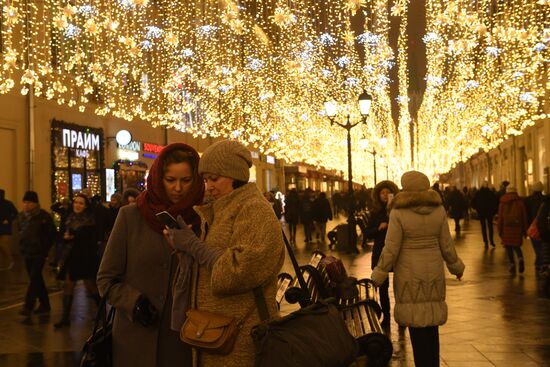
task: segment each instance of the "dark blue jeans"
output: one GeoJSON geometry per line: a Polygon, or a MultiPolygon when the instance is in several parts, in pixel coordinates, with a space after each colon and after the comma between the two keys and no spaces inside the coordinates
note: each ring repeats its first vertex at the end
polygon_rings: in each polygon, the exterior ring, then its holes
{"type": "Polygon", "coordinates": [[[531,239],[531,240],[535,255],[535,267],[539,267],[543,265],[542,260],[542,248],[543,244],[542,241],[534,240],[536,239],[531,239]]]}

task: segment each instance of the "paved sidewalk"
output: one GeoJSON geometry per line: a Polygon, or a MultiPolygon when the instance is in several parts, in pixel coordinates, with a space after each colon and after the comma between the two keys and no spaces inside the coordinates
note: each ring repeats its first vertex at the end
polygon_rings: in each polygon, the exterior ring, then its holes
{"type": "MultiPolygon", "coordinates": [[[[484,251],[478,221],[472,221],[463,226],[462,236],[456,241],[456,248],[466,265],[464,279],[460,282],[447,274],[447,300],[449,307],[449,322],[440,328],[441,354],[441,366],[459,367],[498,366],[550,366],[550,300],[542,297],[539,290],[540,282],[535,275],[533,265],[533,249],[527,240],[523,247],[526,259],[526,274],[512,276],[509,272],[503,246],[484,251]]],[[[21,325],[21,317],[17,313],[26,285],[26,276],[20,263],[13,270],[0,272],[0,367],[77,367],[78,353],[91,328],[91,321],[95,313],[93,302],[86,298],[83,287],[77,288],[71,328],[55,332],[52,324],[60,317],[61,305],[61,294],[52,274],[45,270],[53,308],[51,316],[40,319],[34,316],[32,325],[21,325]]],[[[414,366],[411,348],[407,331],[399,330],[396,324],[392,324],[392,339],[395,351],[390,366],[414,366]]],[[[370,249],[362,249],[359,255],[333,253],[342,258],[350,274],[359,278],[370,276],[370,249]]],[[[300,263],[307,263],[312,250],[318,249],[330,254],[326,244],[304,244],[302,227],[298,231],[298,243],[297,256],[300,263]]],[[[293,272],[288,258],[282,271],[293,272]]],[[[328,224],[327,229],[334,228],[338,220],[328,224]]],[[[364,361],[358,361],[358,367],[364,365],[364,361]]]]}

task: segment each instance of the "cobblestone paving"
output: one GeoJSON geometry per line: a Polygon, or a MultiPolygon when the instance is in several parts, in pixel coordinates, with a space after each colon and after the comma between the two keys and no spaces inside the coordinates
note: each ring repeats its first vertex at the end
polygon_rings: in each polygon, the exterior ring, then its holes
{"type": "MultiPolygon", "coordinates": [[[[466,265],[463,281],[458,281],[447,273],[447,300],[449,307],[449,320],[440,330],[441,356],[441,366],[459,367],[504,366],[550,366],[550,300],[543,297],[540,290],[542,282],[534,273],[533,252],[530,242],[526,240],[523,246],[526,260],[526,272],[522,275],[511,275],[508,271],[507,260],[502,246],[484,251],[478,222],[472,220],[464,225],[461,237],[456,239],[456,249],[466,265]]],[[[90,330],[95,308],[80,286],[77,290],[71,328],[55,332],[52,325],[61,315],[61,294],[59,286],[50,272],[45,270],[53,310],[51,316],[43,318],[34,317],[30,325],[22,324],[18,313],[26,285],[26,277],[20,259],[12,270],[0,271],[0,367],[77,367],[79,351],[90,330]]],[[[390,366],[414,366],[408,333],[393,323],[391,329],[391,337],[394,347],[394,352],[390,366]]],[[[334,252],[335,256],[341,257],[350,274],[359,278],[368,277],[370,273],[370,246],[356,255],[334,252]]],[[[326,244],[316,243],[307,245],[303,244],[303,231],[299,228],[297,255],[300,263],[307,263],[312,250],[318,249],[330,254],[326,244]]],[[[287,258],[283,270],[292,273],[291,265],[287,258]]],[[[289,312],[293,306],[283,305],[283,311],[289,312]]],[[[340,220],[328,224],[327,228],[332,229],[340,220]]],[[[365,361],[361,359],[355,364],[360,367],[365,365],[365,361]]]]}

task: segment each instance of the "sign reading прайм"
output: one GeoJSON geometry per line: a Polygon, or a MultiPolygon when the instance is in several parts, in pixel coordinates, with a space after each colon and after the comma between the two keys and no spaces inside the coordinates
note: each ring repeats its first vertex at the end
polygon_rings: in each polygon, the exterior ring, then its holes
{"type": "Polygon", "coordinates": [[[100,151],[100,136],[97,134],[86,132],[77,131],[69,129],[64,128],[62,131],[62,136],[63,146],[70,148],[100,151]]]}

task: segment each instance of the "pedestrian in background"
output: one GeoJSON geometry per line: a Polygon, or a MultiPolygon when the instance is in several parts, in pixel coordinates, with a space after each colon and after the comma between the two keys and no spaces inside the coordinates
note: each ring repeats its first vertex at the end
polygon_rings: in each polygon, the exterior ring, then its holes
{"type": "Polygon", "coordinates": [[[98,304],[100,298],[95,279],[97,274],[98,264],[97,254],[98,250],[97,240],[99,233],[95,217],[91,207],[90,201],[86,195],[79,193],[73,198],[73,212],[69,214],[65,226],[64,241],[64,246],[58,266],[59,268],[58,279],[64,282],[63,289],[62,318],[53,326],[57,329],[71,325],[70,315],[73,301],[75,284],[79,280],[83,280],[86,288],[90,297],[98,304]]]}
{"type": "Polygon", "coordinates": [[[124,206],[135,203],[138,196],[139,196],[140,192],[140,191],[134,188],[126,188],[128,189],[124,190],[122,199],[121,206],[124,206]]]}
{"type": "Polygon", "coordinates": [[[11,201],[5,199],[5,191],[0,188],[0,270],[8,270],[12,268],[14,264],[12,254],[12,227],[13,221],[17,216],[17,210],[11,201]]]}
{"type": "Polygon", "coordinates": [[[300,222],[303,224],[305,240],[305,243],[308,244],[312,242],[313,233],[314,229],[313,212],[313,203],[312,192],[308,187],[305,191],[300,201],[300,222]]]}
{"type": "Polygon", "coordinates": [[[439,336],[438,327],[447,321],[447,306],[445,300],[445,273],[443,265],[445,261],[449,271],[460,280],[465,267],[461,259],[457,256],[449,230],[447,217],[439,194],[430,189],[429,179],[422,172],[408,171],[401,178],[402,192],[396,195],[392,202],[388,228],[384,246],[377,265],[373,271],[371,278],[377,286],[381,286],[387,278],[390,270],[394,271],[393,285],[396,303],[394,314],[395,320],[399,325],[408,327],[416,366],[427,367],[439,366],[439,336]]]}
{"type": "MultiPolygon", "coordinates": [[[[526,207],[527,216],[527,220],[528,226],[536,219],[538,211],[542,204],[544,200],[543,190],[544,188],[543,183],[539,181],[532,185],[532,194],[526,198],[524,202],[526,207]]],[[[531,240],[535,255],[535,269],[536,273],[539,273],[543,264],[541,250],[542,252],[542,241],[531,238],[531,240]]]]}
{"type": "MultiPolygon", "coordinates": [[[[249,169],[252,165],[251,153],[244,145],[235,141],[225,140],[212,145],[204,151],[199,164],[199,171],[206,183],[207,191],[214,201],[194,208],[201,217],[202,229],[200,239],[180,221],[182,229],[167,231],[167,240],[177,250],[190,255],[198,266],[193,275],[194,284],[192,298],[192,306],[197,309],[243,320],[232,351],[227,355],[219,355],[198,351],[198,367],[241,367],[254,365],[255,355],[253,341],[250,335],[252,327],[260,323],[253,290],[259,288],[265,299],[269,315],[273,317],[277,315],[276,295],[277,275],[284,263],[284,245],[281,226],[269,204],[262,196],[255,183],[249,183],[249,169]]],[[[179,330],[185,316],[182,312],[172,314],[174,330],[179,330]]],[[[174,298],[174,304],[178,305],[188,300],[190,290],[182,289],[181,297],[174,298]]],[[[176,283],[176,288],[181,288],[181,283],[176,283]]]]}
{"type": "Polygon", "coordinates": [[[300,201],[297,190],[293,188],[289,192],[285,199],[285,209],[284,214],[285,222],[288,224],[290,237],[290,243],[295,246],[296,244],[296,236],[297,226],[299,222],[300,210],[300,201]]]}
{"type": "MultiPolygon", "coordinates": [[[[385,245],[385,240],[387,232],[389,220],[389,206],[394,197],[399,191],[397,186],[393,181],[386,180],[378,183],[372,191],[372,198],[373,204],[372,213],[370,217],[366,231],[366,236],[374,239],[374,245],[371,258],[371,269],[374,269],[378,263],[380,256],[385,245]]],[[[379,286],[379,297],[383,315],[382,326],[385,331],[389,330],[391,319],[389,293],[389,277],[379,286]]]]}
{"type": "Polygon", "coordinates": [[[179,333],[171,329],[171,313],[174,306],[183,316],[189,303],[189,297],[177,305],[173,303],[173,284],[189,290],[190,275],[192,260],[188,257],[181,262],[188,260],[189,268],[183,266],[178,270],[178,257],[165,241],[163,234],[165,226],[155,215],[166,210],[175,218],[181,215],[186,222],[198,229],[200,222],[199,216],[193,211],[193,206],[202,203],[204,195],[204,182],[198,174],[199,155],[193,147],[177,142],[165,147],[152,164],[147,181],[147,189],[138,197],[136,205],[128,205],[121,208],[112,231],[98,272],[97,281],[101,293],[117,310],[114,322],[112,345],[113,349],[113,367],[186,367],[192,365],[191,349],[179,341],[179,333]]]}
{"type": "Polygon", "coordinates": [[[488,249],[489,242],[492,247],[495,247],[493,224],[494,217],[497,213],[499,204],[498,198],[495,192],[489,188],[489,184],[488,181],[484,181],[481,188],[476,193],[473,199],[472,206],[476,210],[478,218],[480,222],[485,249],[488,249]]]}
{"type": "Polygon", "coordinates": [[[319,235],[321,243],[325,243],[326,233],[326,225],[328,221],[333,219],[331,205],[326,197],[326,193],[320,192],[318,196],[313,202],[313,218],[317,227],[317,232],[319,235]]]}
{"type": "Polygon", "coordinates": [[[455,222],[455,231],[457,235],[460,235],[461,228],[460,225],[460,220],[464,218],[467,207],[467,200],[461,191],[457,189],[457,187],[453,185],[447,198],[447,202],[449,215],[455,222]]]}
{"type": "Polygon", "coordinates": [[[19,243],[21,252],[30,281],[26,294],[23,308],[19,313],[26,317],[25,321],[28,322],[33,311],[37,314],[45,314],[50,312],[50,304],[47,289],[42,274],[44,264],[50,248],[55,240],[56,231],[51,215],[40,207],[37,193],[33,191],[28,191],[24,194],[23,201],[23,211],[18,214],[17,221],[19,229],[19,243]],[[37,298],[40,303],[38,308],[34,311],[37,298]]]}
{"type": "Polygon", "coordinates": [[[511,186],[507,186],[505,194],[501,197],[500,201],[498,217],[498,231],[507,254],[510,263],[509,270],[512,274],[516,274],[516,265],[514,256],[514,252],[518,259],[518,269],[520,273],[524,273],[524,260],[521,248],[524,236],[526,238],[526,232],[528,227],[526,210],[522,199],[518,196],[516,188],[511,186]]]}
{"type": "Polygon", "coordinates": [[[280,201],[281,200],[276,199],[274,194],[272,192],[268,191],[264,193],[264,196],[268,202],[272,205],[273,210],[276,216],[279,221],[282,217],[282,205],[280,201]]]}

